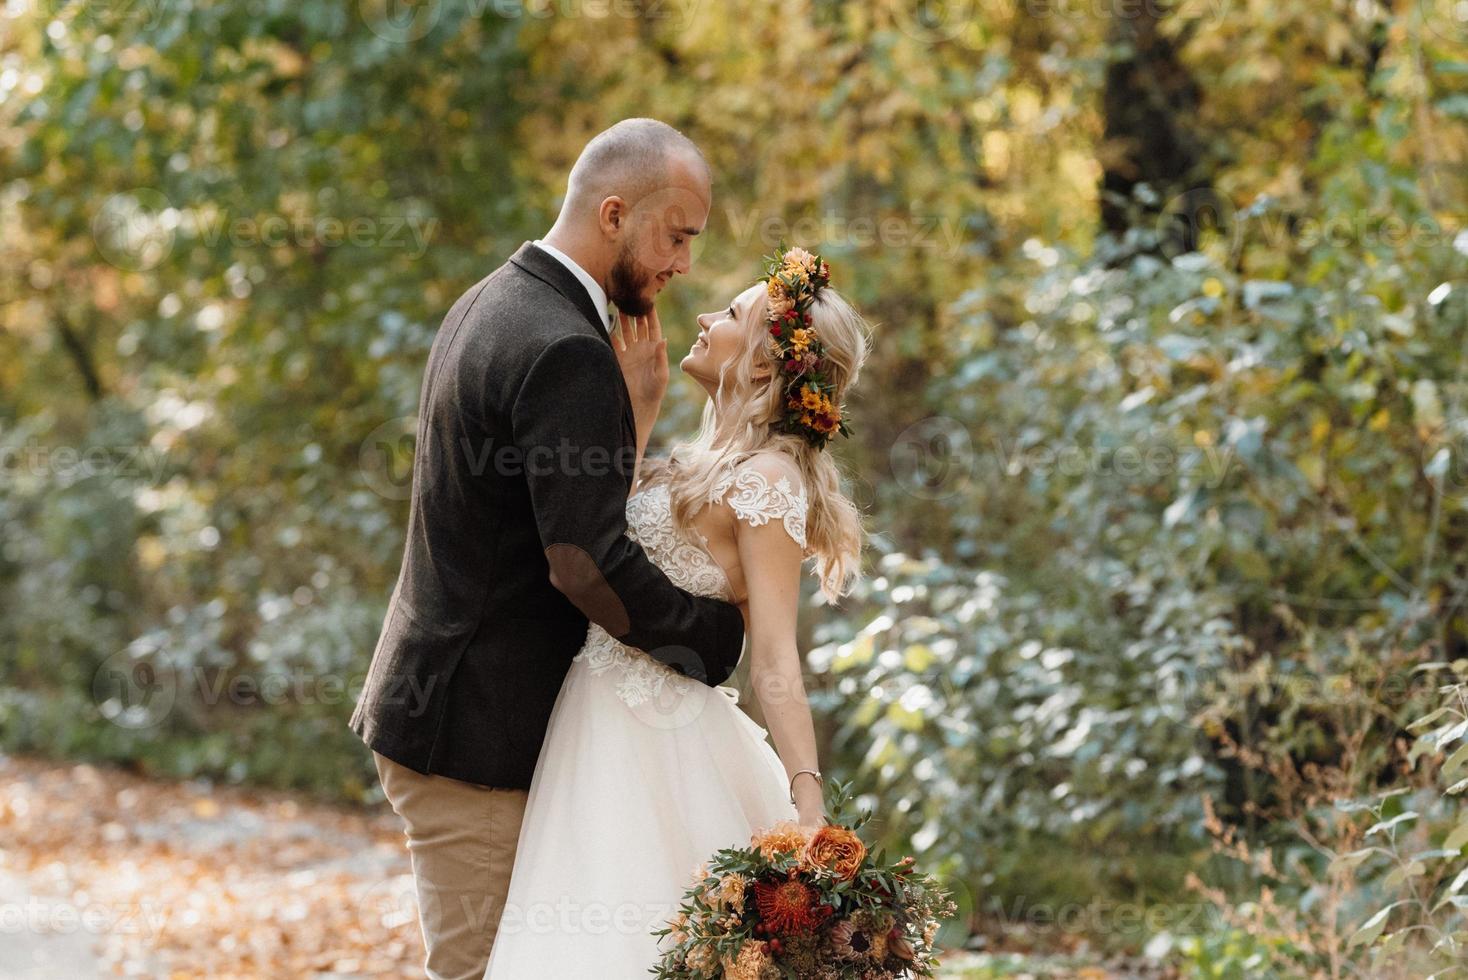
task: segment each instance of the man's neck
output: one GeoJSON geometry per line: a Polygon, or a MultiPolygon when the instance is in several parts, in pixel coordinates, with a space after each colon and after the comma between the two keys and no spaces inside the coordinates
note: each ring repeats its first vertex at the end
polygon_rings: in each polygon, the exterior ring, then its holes
{"type": "Polygon", "coordinates": [[[598,250],[576,236],[572,235],[558,225],[554,227],[542,237],[542,241],[563,253],[574,261],[606,291],[608,287],[609,264],[596,258],[598,250]]]}

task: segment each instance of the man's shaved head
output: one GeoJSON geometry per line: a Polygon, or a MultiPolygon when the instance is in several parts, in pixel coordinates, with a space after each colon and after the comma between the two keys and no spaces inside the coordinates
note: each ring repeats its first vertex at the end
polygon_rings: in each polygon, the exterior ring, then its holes
{"type": "Polygon", "coordinates": [[[564,210],[583,213],[595,210],[606,197],[621,196],[629,207],[634,207],[649,194],[669,186],[675,168],[693,166],[708,179],[709,169],[696,145],[673,127],[652,118],[631,118],[619,122],[595,136],[584,148],[570,173],[564,210]]]}
{"type": "Polygon", "coordinates": [[[696,144],[670,126],[651,118],[623,119],[593,138],[582,151],[569,176],[566,196],[559,215],[545,241],[565,253],[602,284],[612,302],[624,313],[638,317],[651,310],[657,294],[676,275],[688,272],[692,264],[692,240],[705,229],[711,205],[711,172],[696,144]]]}

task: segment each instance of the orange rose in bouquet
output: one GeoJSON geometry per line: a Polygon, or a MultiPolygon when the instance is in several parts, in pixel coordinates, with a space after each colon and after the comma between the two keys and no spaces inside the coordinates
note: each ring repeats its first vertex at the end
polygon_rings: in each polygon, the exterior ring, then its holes
{"type": "Polygon", "coordinates": [[[867,852],[865,844],[852,830],[840,825],[828,825],[817,830],[805,848],[805,863],[811,867],[828,870],[843,880],[852,880],[861,868],[867,852]]]}

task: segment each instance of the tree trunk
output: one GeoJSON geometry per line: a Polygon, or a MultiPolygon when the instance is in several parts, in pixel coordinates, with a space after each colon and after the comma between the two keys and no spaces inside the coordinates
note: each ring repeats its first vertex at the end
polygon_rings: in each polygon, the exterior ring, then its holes
{"type": "MultiPolygon", "coordinates": [[[[1103,164],[1101,218],[1104,229],[1119,236],[1139,222],[1155,221],[1173,199],[1187,191],[1208,190],[1209,182],[1201,172],[1205,156],[1203,145],[1193,128],[1201,98],[1200,90],[1178,58],[1178,45],[1160,29],[1169,11],[1160,3],[1125,5],[1113,12],[1108,39],[1114,53],[1105,73],[1103,101],[1104,133],[1099,155],[1103,164]],[[1133,200],[1135,188],[1143,182],[1155,192],[1156,200],[1148,204],[1133,200]]],[[[1196,248],[1199,223],[1186,219],[1168,223],[1161,247],[1171,254],[1196,248]]]]}

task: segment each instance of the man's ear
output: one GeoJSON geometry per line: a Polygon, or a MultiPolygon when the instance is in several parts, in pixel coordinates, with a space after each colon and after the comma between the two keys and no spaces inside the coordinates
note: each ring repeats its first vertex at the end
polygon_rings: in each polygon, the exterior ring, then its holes
{"type": "Polygon", "coordinates": [[[625,202],[620,196],[612,195],[602,200],[598,210],[599,227],[603,235],[611,240],[617,238],[625,228],[628,216],[625,202]]]}

